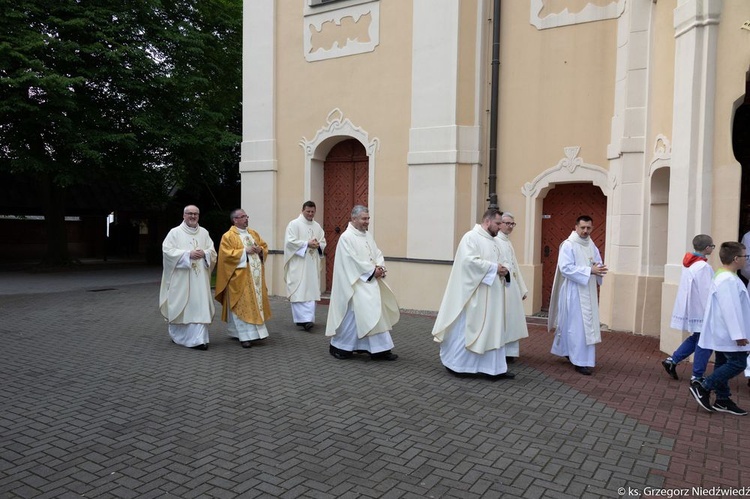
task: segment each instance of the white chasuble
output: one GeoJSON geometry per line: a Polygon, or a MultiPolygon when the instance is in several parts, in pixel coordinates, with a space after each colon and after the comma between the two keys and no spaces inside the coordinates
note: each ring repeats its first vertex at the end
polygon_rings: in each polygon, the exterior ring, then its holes
{"type": "Polygon", "coordinates": [[[326,336],[334,336],[345,317],[350,306],[356,319],[357,336],[360,338],[390,331],[400,318],[400,313],[394,294],[384,279],[366,278],[372,275],[376,267],[384,264],[384,257],[369,232],[357,230],[351,223],[340,237],[336,249],[331,296],[326,329],[326,336]]]}
{"type": "Polygon", "coordinates": [[[170,230],[162,245],[163,255],[163,272],[160,290],[159,305],[162,314],[171,324],[211,324],[214,313],[214,303],[210,288],[210,278],[217,256],[211,239],[207,231],[201,227],[191,228],[184,223],[170,230]],[[206,256],[200,260],[190,260],[190,251],[201,248],[206,256]]]}
{"type": "Polygon", "coordinates": [[[466,323],[463,329],[466,349],[479,355],[501,347],[520,338],[518,331],[510,332],[504,326],[505,304],[505,279],[497,276],[497,266],[503,264],[502,251],[498,243],[482,226],[478,224],[464,235],[458,247],[446,289],[432,333],[436,342],[443,342],[447,332],[456,321],[460,319],[466,323]]]}
{"type": "Polygon", "coordinates": [[[501,251],[501,264],[508,269],[511,277],[510,282],[506,284],[505,291],[505,309],[504,326],[510,337],[516,336],[520,338],[524,338],[528,337],[528,330],[523,305],[523,298],[527,295],[528,290],[520,271],[518,262],[511,242],[507,235],[501,232],[495,237],[498,243],[501,251]]]}

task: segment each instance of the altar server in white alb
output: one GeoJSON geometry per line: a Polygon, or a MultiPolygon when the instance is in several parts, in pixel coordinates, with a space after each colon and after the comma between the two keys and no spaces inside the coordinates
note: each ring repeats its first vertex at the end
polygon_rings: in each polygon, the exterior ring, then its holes
{"type": "Polygon", "coordinates": [[[315,310],[316,301],[320,300],[321,272],[323,255],[326,245],[325,234],[322,228],[314,219],[316,208],[314,201],[308,201],[303,204],[301,213],[296,219],[291,221],[286,228],[284,252],[284,271],[287,295],[291,303],[292,314],[295,324],[308,331],[314,326],[315,310]]]}
{"type": "Polygon", "coordinates": [[[497,236],[501,220],[501,213],[495,209],[489,209],[483,215],[482,222],[464,235],[458,247],[446,289],[432,333],[435,341],[440,343],[440,358],[447,370],[457,376],[487,375],[493,379],[514,378],[515,374],[507,372],[506,345],[521,338],[517,335],[511,335],[504,322],[506,287],[510,278],[508,270],[503,264],[504,258],[497,236]]]}
{"type": "Polygon", "coordinates": [[[694,237],[692,242],[694,251],[686,253],[683,258],[683,267],[670,323],[671,328],[691,333],[672,354],[661,362],[667,373],[675,380],[679,379],[677,372],[677,364],[694,353],[692,376],[691,380],[703,378],[712,351],[702,349],[698,344],[703,322],[703,318],[714,273],[712,268],[707,262],[707,257],[711,255],[715,246],[711,237],[705,234],[699,234],[694,237]]]}
{"type": "Polygon", "coordinates": [[[387,272],[382,254],[368,230],[370,219],[368,208],[357,204],[352,210],[350,223],[339,239],[336,248],[331,296],[327,321],[326,335],[331,337],[329,352],[336,358],[342,360],[352,358],[355,352],[367,352],[373,360],[396,360],[398,356],[391,351],[393,344],[390,331],[400,318],[400,313],[394,294],[384,280],[387,272]]]}
{"type": "MultiPolygon", "coordinates": [[[[522,301],[527,298],[528,290],[520,270],[513,246],[509,237],[516,225],[513,214],[504,211],[496,238],[501,250],[501,259],[503,266],[507,268],[510,276],[510,282],[506,285],[505,294],[505,305],[504,324],[509,336],[516,336],[520,338],[528,337],[528,330],[522,301]]],[[[513,362],[520,354],[520,348],[518,340],[505,345],[507,362],[513,362]]]]}
{"type": "Polygon", "coordinates": [[[597,286],[602,284],[602,278],[609,269],[603,264],[599,250],[590,238],[594,223],[590,216],[582,215],[576,221],[575,229],[567,239],[560,246],[550,305],[548,321],[548,330],[556,329],[551,353],[559,356],[568,357],[576,371],[584,375],[591,375],[595,362],[595,345],[601,342],[601,336],[598,305],[597,286]]]}
{"type": "Polygon", "coordinates": [[[743,372],[747,365],[748,351],[750,351],[750,297],[745,286],[736,274],[743,268],[746,260],[750,258],[745,245],[731,241],[722,243],[719,252],[721,267],[716,271],[709,294],[703,321],[703,328],[699,340],[699,346],[704,349],[713,350],[715,354],[714,371],[703,380],[698,379],[691,382],[690,391],[701,407],[710,412],[718,411],[738,416],[745,416],[749,412],[740,408],[731,399],[730,380],[743,372]],[[710,400],[710,392],[716,393],[713,405],[710,400]]]}
{"type": "Polygon", "coordinates": [[[169,323],[168,330],[173,342],[186,347],[202,350],[208,350],[209,337],[208,326],[212,321],[215,309],[210,287],[210,277],[217,258],[213,243],[207,231],[199,225],[199,208],[190,204],[183,209],[183,223],[171,230],[163,242],[163,272],[160,291],[159,305],[161,313],[169,323]]]}

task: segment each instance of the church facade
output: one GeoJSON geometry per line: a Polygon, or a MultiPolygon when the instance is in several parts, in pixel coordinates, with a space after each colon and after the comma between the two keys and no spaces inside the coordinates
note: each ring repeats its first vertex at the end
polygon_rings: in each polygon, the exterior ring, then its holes
{"type": "Polygon", "coordinates": [[[612,329],[661,337],[662,350],[670,351],[683,337],[668,326],[683,259],[694,234],[709,233],[716,242],[735,240],[750,227],[747,168],[750,163],[748,72],[750,68],[750,1],[733,0],[246,0],[244,5],[242,208],[273,251],[268,263],[269,292],[283,295],[283,230],[308,198],[318,203],[317,217],[329,239],[327,267],[353,204],[367,204],[372,218],[370,229],[387,259],[388,279],[404,309],[437,310],[458,241],[479,219],[493,193],[501,210],[512,212],[518,225],[511,237],[529,290],[525,313],[532,315],[547,308],[558,245],[570,234],[579,213],[594,217],[594,237],[610,270],[600,291],[601,321],[612,329]],[[496,178],[489,173],[492,156],[496,159],[496,178]]]}

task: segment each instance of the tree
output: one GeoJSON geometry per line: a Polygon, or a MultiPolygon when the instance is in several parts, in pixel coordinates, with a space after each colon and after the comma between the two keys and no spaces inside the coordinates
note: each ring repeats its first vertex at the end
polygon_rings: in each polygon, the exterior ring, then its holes
{"type": "Polygon", "coordinates": [[[69,261],[64,223],[64,195],[66,189],[76,184],[115,180],[131,187],[151,201],[178,183],[189,181],[207,182],[230,161],[237,163],[241,98],[241,0],[142,0],[138,2],[63,0],[0,0],[3,15],[0,19],[0,169],[35,176],[47,225],[48,243],[47,263],[60,264],[69,261]]]}

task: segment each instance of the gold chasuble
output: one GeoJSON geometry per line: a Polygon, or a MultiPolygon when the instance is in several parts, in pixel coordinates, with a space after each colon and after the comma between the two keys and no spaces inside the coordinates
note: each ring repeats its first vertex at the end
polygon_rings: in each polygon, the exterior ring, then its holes
{"type": "Polygon", "coordinates": [[[267,244],[256,231],[248,229],[246,234],[242,234],[236,227],[232,227],[222,236],[218,258],[215,298],[222,304],[222,320],[227,321],[227,312],[230,308],[235,315],[246,323],[258,325],[265,323],[271,316],[271,309],[266,286],[264,264],[268,254],[267,244]],[[262,250],[262,256],[257,254],[247,255],[247,265],[238,267],[242,263],[246,248],[254,244],[260,246],[262,250]]]}

